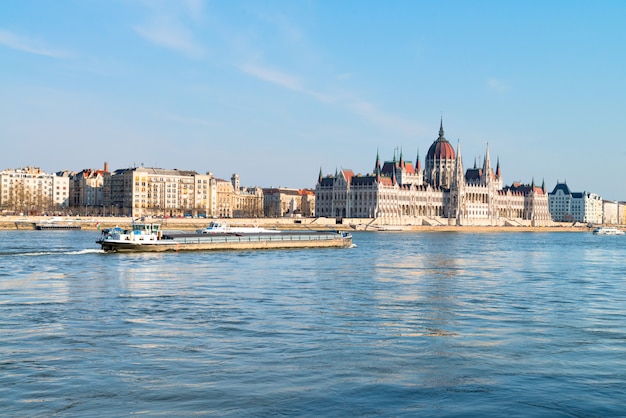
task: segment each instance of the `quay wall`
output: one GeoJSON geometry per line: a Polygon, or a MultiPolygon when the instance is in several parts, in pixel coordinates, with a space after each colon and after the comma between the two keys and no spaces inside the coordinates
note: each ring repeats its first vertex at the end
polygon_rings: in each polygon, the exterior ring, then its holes
{"type": "MultiPolygon", "coordinates": [[[[443,220],[435,220],[418,225],[392,225],[383,222],[379,219],[345,219],[340,223],[336,223],[335,218],[233,218],[220,220],[228,223],[232,226],[255,226],[288,230],[307,230],[378,231],[423,231],[442,232],[449,231],[472,232],[495,232],[499,231],[540,232],[554,231],[563,232],[588,232],[592,229],[585,225],[572,225],[572,223],[555,223],[548,227],[536,227],[525,225],[484,226],[452,226],[445,224],[443,220]]],[[[132,218],[128,217],[35,217],[13,216],[0,216],[0,230],[13,230],[18,229],[33,230],[38,223],[54,221],[80,225],[83,230],[94,230],[117,227],[130,228],[132,224],[132,218]]],[[[163,230],[170,230],[193,231],[207,226],[211,219],[197,218],[152,218],[144,221],[159,223],[163,230]]]]}
{"type": "MultiPolygon", "coordinates": [[[[81,229],[92,230],[111,228],[118,226],[126,229],[131,227],[133,219],[129,217],[79,217],[75,216],[55,217],[33,216],[29,217],[19,216],[0,216],[0,230],[20,229],[29,230],[35,229],[35,224],[55,222],[66,224],[80,225],[81,229]]],[[[256,226],[268,228],[301,230],[312,229],[326,229],[347,230],[351,229],[349,225],[337,224],[334,218],[231,218],[229,219],[215,219],[217,221],[225,222],[233,226],[256,226]]],[[[159,223],[164,230],[174,230],[193,231],[207,226],[213,219],[197,218],[146,218],[141,221],[159,223]]]]}

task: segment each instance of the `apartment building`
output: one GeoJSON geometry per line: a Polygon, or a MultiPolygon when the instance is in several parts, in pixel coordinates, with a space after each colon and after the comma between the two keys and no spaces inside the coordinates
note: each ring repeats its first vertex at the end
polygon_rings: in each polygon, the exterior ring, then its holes
{"type": "Polygon", "coordinates": [[[201,174],[194,171],[141,167],[136,167],[125,169],[120,169],[110,173],[104,173],[103,198],[105,207],[111,208],[111,212],[119,215],[136,217],[147,216],[173,217],[184,216],[211,216],[216,213],[217,195],[217,182],[211,173],[201,174]]]}
{"type": "Polygon", "coordinates": [[[55,173],[46,173],[36,166],[17,169],[8,169],[0,172],[0,207],[3,213],[19,213],[37,215],[68,207],[70,187],[68,176],[60,176],[55,173]]]}

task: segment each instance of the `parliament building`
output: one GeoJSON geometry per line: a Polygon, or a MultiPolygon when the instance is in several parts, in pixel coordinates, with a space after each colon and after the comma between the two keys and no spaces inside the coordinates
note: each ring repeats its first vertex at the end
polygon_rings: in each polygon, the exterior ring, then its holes
{"type": "Polygon", "coordinates": [[[459,142],[456,152],[444,135],[443,125],[441,121],[438,138],[430,146],[422,167],[418,152],[415,163],[405,160],[401,150],[398,159],[394,153],[393,160],[382,163],[378,154],[371,174],[361,175],[347,169],[337,170],[334,175],[323,176],[321,169],[315,191],[315,216],[335,218],[339,221],[362,224],[393,225],[433,225],[520,226],[547,226],[552,224],[545,185],[514,183],[510,186],[503,186],[499,159],[494,170],[491,162],[488,145],[481,168],[474,162],[473,168],[464,169],[459,142]]]}

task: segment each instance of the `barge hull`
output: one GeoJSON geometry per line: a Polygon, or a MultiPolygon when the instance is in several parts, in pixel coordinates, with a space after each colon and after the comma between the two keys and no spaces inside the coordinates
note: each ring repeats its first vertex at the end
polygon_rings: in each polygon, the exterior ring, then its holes
{"type": "Polygon", "coordinates": [[[194,239],[166,240],[139,242],[134,241],[116,241],[108,240],[99,242],[105,252],[167,252],[190,251],[231,250],[281,249],[318,248],[346,248],[352,245],[351,237],[339,237],[316,239],[298,239],[298,236],[291,239],[251,239],[247,237],[237,237],[240,239],[217,240],[201,239],[203,238],[194,239]]]}

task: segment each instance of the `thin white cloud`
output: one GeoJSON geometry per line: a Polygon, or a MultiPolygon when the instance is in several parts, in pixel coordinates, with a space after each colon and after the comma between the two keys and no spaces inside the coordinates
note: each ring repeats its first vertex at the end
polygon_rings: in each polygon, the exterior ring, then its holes
{"type": "Polygon", "coordinates": [[[26,38],[9,31],[4,30],[0,30],[0,44],[13,49],[33,54],[55,58],[66,58],[72,55],[70,52],[52,48],[40,41],[26,38]]]}
{"type": "Polygon", "coordinates": [[[407,135],[414,135],[425,130],[422,127],[412,122],[380,110],[375,104],[356,98],[349,94],[343,93],[324,93],[305,88],[299,77],[280,71],[255,64],[246,64],[239,67],[243,72],[261,80],[274,84],[292,91],[310,96],[323,103],[337,104],[360,116],[364,117],[371,122],[384,128],[407,135]]]}
{"type": "Polygon", "coordinates": [[[509,91],[510,90],[510,86],[508,84],[501,80],[496,78],[489,78],[487,81],[487,85],[489,89],[493,90],[500,93],[505,93],[509,91]]]}
{"type": "Polygon", "coordinates": [[[142,25],[136,25],[133,29],[145,39],[155,44],[184,54],[191,57],[198,58],[204,55],[204,49],[193,38],[192,32],[180,22],[176,19],[165,17],[154,17],[149,23],[142,25]]]}
{"type": "Polygon", "coordinates": [[[375,124],[391,131],[401,133],[407,136],[412,136],[425,131],[420,125],[384,111],[380,109],[374,104],[370,102],[361,100],[356,100],[348,105],[353,112],[362,116],[375,124]]]}
{"type": "Polygon", "coordinates": [[[247,74],[259,79],[285,88],[289,90],[310,96],[321,102],[328,103],[332,103],[338,101],[338,96],[305,88],[299,77],[277,70],[255,64],[245,64],[240,66],[240,70],[247,74]]]}
{"type": "Polygon", "coordinates": [[[244,64],[239,68],[245,73],[267,82],[278,85],[293,91],[300,92],[305,92],[305,90],[301,84],[300,80],[296,77],[280,71],[253,64],[244,64]]]}

